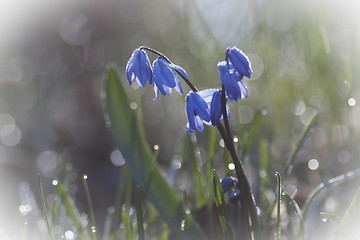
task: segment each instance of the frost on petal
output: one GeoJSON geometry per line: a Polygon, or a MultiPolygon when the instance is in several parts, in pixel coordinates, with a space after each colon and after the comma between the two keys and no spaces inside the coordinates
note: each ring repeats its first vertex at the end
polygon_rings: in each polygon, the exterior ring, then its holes
{"type": "MultiPolygon", "coordinates": [[[[156,62],[159,68],[159,77],[161,77],[161,80],[163,84],[164,85],[172,88],[176,86],[176,82],[175,79],[176,75],[173,70],[169,67],[169,63],[165,60],[160,58],[161,59],[157,59],[155,63],[154,62],[154,66],[156,62]]],[[[155,68],[155,66],[153,67],[155,68]]]]}
{"type": "Polygon", "coordinates": [[[249,59],[242,50],[237,49],[239,48],[233,47],[228,51],[228,56],[234,68],[235,69],[242,75],[243,75],[249,78],[251,77],[252,70],[251,68],[251,64],[249,59]]]}
{"type": "Polygon", "coordinates": [[[205,121],[209,122],[210,120],[210,110],[206,102],[205,101],[198,93],[194,92],[193,94],[192,92],[192,100],[194,104],[194,109],[196,114],[200,116],[199,117],[205,121]]]}
{"type": "Polygon", "coordinates": [[[199,117],[201,116],[196,115],[194,118],[195,122],[195,129],[200,132],[203,132],[204,128],[203,120],[199,117]]]}
{"type": "Polygon", "coordinates": [[[242,81],[240,81],[238,82],[240,90],[244,97],[247,98],[248,97],[248,93],[247,88],[242,81]]]}
{"type": "Polygon", "coordinates": [[[199,91],[198,94],[203,98],[205,102],[210,102],[212,98],[214,93],[220,90],[218,89],[207,89],[205,90],[199,91]]]}
{"type": "Polygon", "coordinates": [[[189,79],[189,78],[185,70],[179,66],[171,63],[169,66],[177,72],[179,73],[177,74],[180,74],[183,78],[188,79],[189,79]]]}

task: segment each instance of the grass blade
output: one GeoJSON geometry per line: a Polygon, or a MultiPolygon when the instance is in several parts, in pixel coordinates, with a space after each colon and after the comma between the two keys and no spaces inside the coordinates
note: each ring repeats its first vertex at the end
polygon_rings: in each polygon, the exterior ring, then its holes
{"type": "Polygon", "coordinates": [[[47,226],[49,234],[50,234],[51,239],[55,240],[54,228],[50,225],[50,221],[49,220],[46,206],[44,197],[43,190],[40,178],[40,175],[38,175],[38,182],[40,193],[41,200],[42,206],[44,213],[47,226]]]}
{"type": "Polygon", "coordinates": [[[213,185],[215,196],[216,205],[218,210],[218,213],[221,225],[225,238],[226,239],[235,239],[235,236],[230,224],[229,220],[229,216],[227,211],[223,193],[219,177],[216,171],[214,169],[213,172],[213,185]]]}
{"type": "Polygon", "coordinates": [[[129,169],[139,185],[144,189],[148,189],[147,197],[154,205],[159,212],[174,230],[178,234],[185,239],[193,238],[204,239],[205,235],[197,223],[190,214],[186,214],[183,204],[175,192],[170,186],[166,180],[162,175],[152,159],[152,155],[148,146],[144,132],[143,127],[139,122],[136,112],[130,107],[130,101],[117,73],[115,69],[111,68],[108,73],[106,84],[106,105],[113,135],[118,148],[123,156],[129,169]],[[181,226],[185,220],[185,228],[182,232],[181,226]]]}
{"type": "Polygon", "coordinates": [[[68,193],[64,188],[62,184],[61,184],[58,180],[57,185],[58,192],[62,202],[65,207],[68,214],[80,235],[81,239],[85,240],[91,238],[87,230],[82,227],[82,224],[79,212],[78,211],[70,197],[68,193]]]}
{"type": "Polygon", "coordinates": [[[244,136],[242,152],[240,160],[243,161],[244,158],[247,154],[254,139],[259,128],[263,118],[266,114],[266,110],[265,108],[261,108],[257,113],[255,117],[249,133],[245,138],[244,136]]]}
{"type": "Polygon", "coordinates": [[[138,228],[139,240],[144,240],[145,238],[144,232],[143,215],[143,206],[142,201],[141,190],[139,185],[137,185],[136,190],[136,204],[137,222],[138,228]]]}
{"type": "Polygon", "coordinates": [[[284,179],[286,179],[290,174],[294,165],[296,157],[298,153],[302,147],[306,140],[316,120],[318,115],[317,116],[317,112],[312,118],[309,124],[308,125],[303,131],[295,147],[291,153],[286,166],[285,170],[285,174],[284,179]]]}
{"type": "Polygon", "coordinates": [[[288,193],[284,192],[283,191],[282,195],[285,196],[290,205],[294,206],[295,212],[300,221],[301,222],[303,218],[301,210],[299,206],[293,197],[291,197],[288,193]]]}
{"type": "Polygon", "coordinates": [[[103,240],[108,240],[110,235],[110,233],[113,217],[115,212],[115,208],[113,207],[109,207],[108,210],[104,225],[103,240]]]}
{"type": "Polygon", "coordinates": [[[334,239],[355,239],[354,236],[360,236],[359,221],[360,223],[360,189],[359,189],[356,194],[351,203],[344,216],[339,225],[339,227],[336,232],[333,238],[334,239]]]}
{"type": "Polygon", "coordinates": [[[97,239],[96,226],[94,210],[92,201],[90,193],[87,182],[87,175],[83,175],[83,177],[82,179],[86,195],[89,207],[90,215],[91,224],[91,228],[92,236],[93,240],[95,240],[97,239]]]}
{"type": "Polygon", "coordinates": [[[302,213],[303,218],[300,224],[300,230],[303,235],[304,231],[304,223],[306,220],[307,215],[313,202],[319,194],[326,190],[344,182],[355,178],[360,176],[360,168],[355,170],[328,180],[327,182],[322,183],[315,188],[311,193],[307,199],[305,203],[303,208],[302,213]]]}
{"type": "Polygon", "coordinates": [[[277,195],[276,193],[277,199],[277,211],[276,224],[275,235],[274,239],[276,240],[280,240],[281,236],[281,228],[280,224],[281,218],[281,214],[280,210],[281,204],[281,178],[279,173],[277,171],[275,174],[277,178],[277,195]]]}
{"type": "Polygon", "coordinates": [[[195,201],[197,205],[196,207],[200,207],[206,204],[204,189],[203,185],[202,180],[201,172],[199,168],[199,163],[201,160],[200,151],[197,145],[197,141],[196,136],[193,132],[192,134],[185,134],[187,135],[188,149],[186,152],[188,152],[190,161],[191,161],[193,174],[196,184],[196,201],[195,201]]]}

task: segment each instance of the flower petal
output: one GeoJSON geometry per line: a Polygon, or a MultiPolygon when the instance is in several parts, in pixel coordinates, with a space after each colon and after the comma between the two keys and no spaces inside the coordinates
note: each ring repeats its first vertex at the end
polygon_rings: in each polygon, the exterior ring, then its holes
{"type": "Polygon", "coordinates": [[[240,74],[244,75],[249,78],[251,77],[252,70],[251,68],[251,64],[249,59],[242,50],[241,50],[236,47],[232,47],[228,52],[228,57],[229,57],[231,62],[233,65],[234,69],[236,69],[240,74]]]}
{"type": "Polygon", "coordinates": [[[187,79],[189,79],[185,70],[179,66],[172,63],[169,65],[172,69],[173,69],[184,78],[187,79]]]}
{"type": "Polygon", "coordinates": [[[222,94],[221,90],[214,92],[213,96],[212,97],[210,109],[211,122],[213,126],[217,126],[222,117],[222,105],[221,98],[222,94]]]}

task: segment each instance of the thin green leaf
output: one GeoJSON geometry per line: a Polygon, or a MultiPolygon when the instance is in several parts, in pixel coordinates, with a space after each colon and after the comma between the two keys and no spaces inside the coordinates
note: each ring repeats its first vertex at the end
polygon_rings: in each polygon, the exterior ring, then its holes
{"type": "Polygon", "coordinates": [[[163,224],[162,236],[162,240],[168,240],[169,233],[168,230],[168,225],[165,221],[163,224]]]}
{"type": "Polygon", "coordinates": [[[55,226],[57,214],[57,198],[54,198],[54,200],[52,206],[52,211],[51,224],[53,229],[55,229],[55,226]]]}
{"type": "Polygon", "coordinates": [[[339,225],[339,227],[335,233],[333,239],[355,239],[359,237],[360,235],[360,230],[359,226],[360,218],[360,189],[359,189],[356,194],[351,203],[344,216],[339,225]]]}
{"type": "Polygon", "coordinates": [[[215,196],[216,205],[218,210],[218,213],[221,225],[224,235],[226,239],[235,239],[235,235],[234,232],[231,227],[229,220],[229,216],[227,211],[223,193],[219,177],[216,171],[214,169],[213,171],[213,185],[215,196]]]}
{"type": "Polygon", "coordinates": [[[44,211],[45,219],[47,225],[48,231],[50,235],[51,239],[53,239],[54,240],[55,238],[54,228],[50,225],[50,221],[49,220],[46,206],[44,197],[43,190],[40,178],[40,175],[38,175],[38,182],[40,193],[41,200],[43,211],[44,211]]]}
{"type": "Polygon", "coordinates": [[[91,228],[92,236],[93,240],[95,240],[97,239],[96,226],[94,210],[92,201],[90,193],[87,182],[87,175],[84,175],[82,178],[83,183],[87,199],[89,207],[90,215],[91,224],[91,228]]]}
{"type": "Polygon", "coordinates": [[[125,160],[128,167],[139,185],[144,189],[148,188],[148,198],[154,205],[159,212],[174,230],[178,234],[186,239],[191,238],[204,239],[205,235],[190,214],[185,214],[184,206],[173,189],[169,185],[160,172],[152,160],[152,155],[146,141],[143,128],[139,123],[136,113],[130,107],[130,102],[126,92],[117,74],[115,69],[111,68],[108,73],[106,85],[106,104],[111,124],[111,129],[116,143],[125,160]],[[185,227],[182,231],[181,226],[185,220],[185,227]]]}
{"type": "Polygon", "coordinates": [[[142,198],[141,193],[141,189],[139,185],[137,185],[136,190],[136,203],[137,221],[139,238],[140,240],[144,240],[145,238],[144,232],[143,209],[142,198]]]}
{"type": "Polygon", "coordinates": [[[81,239],[86,240],[86,239],[90,239],[90,236],[88,232],[82,226],[80,215],[78,211],[70,197],[68,193],[64,188],[62,184],[58,181],[57,186],[58,192],[62,202],[64,205],[68,214],[72,220],[76,229],[79,232],[81,239]]]}
{"type": "Polygon", "coordinates": [[[115,211],[114,207],[109,207],[108,210],[104,225],[103,240],[107,240],[109,239],[111,227],[113,218],[115,211]]]}
{"type": "Polygon", "coordinates": [[[274,239],[276,240],[280,240],[281,236],[281,225],[280,227],[281,215],[280,211],[281,205],[281,178],[279,173],[277,171],[275,174],[277,178],[277,195],[276,193],[277,199],[277,213],[276,222],[275,235],[274,239]]]}
{"type": "Polygon", "coordinates": [[[205,196],[201,173],[199,166],[199,162],[201,161],[200,151],[197,145],[197,141],[195,133],[191,133],[193,134],[187,134],[188,138],[189,146],[188,145],[189,148],[187,152],[189,153],[189,159],[191,160],[192,166],[193,175],[196,183],[196,201],[195,201],[197,205],[196,207],[200,207],[206,204],[205,196]]]}
{"type": "Polygon", "coordinates": [[[255,117],[249,133],[245,138],[244,136],[242,151],[241,160],[242,162],[244,158],[247,154],[254,139],[259,128],[263,118],[266,114],[266,110],[265,108],[261,108],[257,113],[255,117]]]}
{"type": "Polygon", "coordinates": [[[302,214],[303,218],[301,223],[300,224],[300,228],[302,235],[304,232],[304,223],[306,220],[307,215],[311,207],[313,202],[319,194],[328,189],[350,180],[356,178],[360,176],[360,168],[355,170],[354,170],[342,175],[338,176],[318,185],[311,193],[308,197],[306,201],[302,210],[302,214]]]}
{"type": "Polygon", "coordinates": [[[295,161],[297,155],[300,150],[305,142],[317,118],[318,114],[316,112],[312,118],[310,122],[306,128],[303,131],[295,147],[291,153],[286,166],[285,170],[285,174],[284,179],[286,179],[290,174],[293,168],[295,161]]]}
{"type": "Polygon", "coordinates": [[[302,219],[303,219],[301,210],[299,206],[295,200],[295,199],[291,197],[288,193],[284,192],[281,194],[286,197],[287,201],[288,203],[289,201],[289,204],[293,206],[295,210],[295,212],[297,216],[301,223],[302,219]]]}

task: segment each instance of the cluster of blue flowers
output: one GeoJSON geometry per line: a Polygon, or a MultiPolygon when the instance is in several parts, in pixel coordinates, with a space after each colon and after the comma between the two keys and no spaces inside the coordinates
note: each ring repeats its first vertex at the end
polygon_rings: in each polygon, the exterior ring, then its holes
{"type": "MultiPolygon", "coordinates": [[[[222,91],[225,90],[225,96],[233,102],[237,101],[244,97],[247,98],[247,89],[242,80],[244,76],[250,78],[252,73],[251,64],[248,57],[242,51],[235,47],[227,48],[225,56],[225,60],[218,63],[217,65],[220,72],[220,78],[223,85],[223,90],[217,89],[208,89],[201,91],[197,91],[195,87],[191,84],[185,70],[174,64],[162,54],[152,49],[145,47],[140,47],[134,51],[126,67],[126,73],[128,81],[131,85],[134,79],[135,79],[140,87],[144,87],[147,83],[152,84],[155,92],[155,100],[159,97],[159,93],[171,95],[172,88],[183,95],[183,91],[178,74],[192,88],[191,92],[187,94],[185,102],[185,111],[189,125],[188,129],[190,133],[194,130],[202,132],[204,128],[204,123],[208,125],[215,126],[223,119],[223,105],[222,96],[222,91]],[[158,58],[154,61],[152,66],[145,50],[158,54],[158,58]]],[[[229,110],[226,103],[226,112],[229,117],[229,110]]]]}

